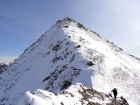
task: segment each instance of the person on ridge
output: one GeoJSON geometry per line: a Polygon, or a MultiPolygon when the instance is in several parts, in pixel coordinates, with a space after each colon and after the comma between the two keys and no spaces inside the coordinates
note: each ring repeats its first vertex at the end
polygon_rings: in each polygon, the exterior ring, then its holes
{"type": "Polygon", "coordinates": [[[110,92],[113,92],[114,98],[116,99],[118,93],[116,88],[115,88],[110,92]]]}

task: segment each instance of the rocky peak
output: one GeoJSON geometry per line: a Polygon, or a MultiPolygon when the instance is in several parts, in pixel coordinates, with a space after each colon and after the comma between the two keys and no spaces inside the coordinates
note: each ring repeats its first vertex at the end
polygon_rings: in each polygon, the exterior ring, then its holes
{"type": "MultiPolygon", "coordinates": [[[[78,83],[78,82],[86,84],[86,86],[90,87],[95,90],[105,93],[109,91],[114,87],[118,88],[120,95],[125,97],[128,101],[130,100],[138,103],[140,99],[139,95],[140,93],[139,89],[140,79],[140,61],[130,56],[122,51],[122,49],[113,44],[108,41],[103,39],[97,34],[84,27],[83,25],[70,18],[66,17],[65,19],[59,20],[45,33],[35,42],[29,47],[12,63],[8,66],[5,71],[0,74],[0,104],[16,104],[17,102],[23,95],[26,91],[30,91],[32,93],[37,89],[44,89],[47,91],[51,91],[57,93],[63,90],[67,89],[72,85],[78,83]]],[[[87,97],[82,91],[83,97],[87,97]]]]}

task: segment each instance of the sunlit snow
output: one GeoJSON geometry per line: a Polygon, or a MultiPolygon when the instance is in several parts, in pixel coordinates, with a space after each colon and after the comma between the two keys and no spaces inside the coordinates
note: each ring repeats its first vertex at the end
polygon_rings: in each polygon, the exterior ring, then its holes
{"type": "MultiPolygon", "coordinates": [[[[131,105],[139,105],[140,101],[140,69],[139,71],[140,65],[140,61],[136,58],[126,53],[120,48],[106,40],[101,38],[98,34],[89,30],[79,23],[75,22],[75,21],[68,18],[63,18],[65,19],[57,21],[55,25],[38,39],[38,40],[25,50],[14,62],[10,64],[2,74],[0,74],[0,103],[7,105],[11,104],[16,105],[16,104],[21,105],[26,105],[25,102],[30,102],[31,105],[43,105],[43,103],[50,105],[55,105],[62,100],[65,104],[65,101],[69,103],[73,100],[73,101],[77,101],[80,96],[78,96],[74,100],[68,99],[64,96],[60,94],[58,97],[48,96],[53,98],[51,99],[47,98],[47,100],[44,99],[46,94],[48,95],[47,91],[40,90],[42,89],[47,89],[48,91],[52,91],[58,93],[63,90],[65,81],[69,81],[70,84],[83,83],[89,87],[101,92],[107,93],[111,91],[114,87],[118,89],[118,97],[122,96],[128,100],[131,105]],[[37,96],[32,94],[34,91],[37,92],[37,96]],[[94,64],[88,65],[89,60],[94,64]],[[40,92],[45,95],[40,97],[40,92]],[[18,104],[18,99],[19,101],[20,104],[18,104]]],[[[74,94],[74,91],[76,90],[72,90],[74,94]]]]}

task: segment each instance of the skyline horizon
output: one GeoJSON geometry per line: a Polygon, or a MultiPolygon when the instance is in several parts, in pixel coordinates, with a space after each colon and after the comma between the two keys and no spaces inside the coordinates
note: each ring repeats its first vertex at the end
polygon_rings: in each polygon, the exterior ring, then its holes
{"type": "MultiPolygon", "coordinates": [[[[4,60],[5,58],[5,62],[2,62],[0,59],[0,63],[7,63],[7,61],[8,59],[10,63],[11,63],[21,55],[25,50],[25,48],[23,51],[19,56],[15,57],[3,57],[4,60]]],[[[45,32],[43,33],[45,33],[49,30],[50,30],[53,25],[55,25],[55,24],[58,20],[62,20],[67,17],[73,19],[73,18],[66,16],[66,17],[59,19],[45,32]]],[[[33,43],[37,41],[43,34],[42,34],[37,38],[38,39],[33,42],[33,43]]],[[[97,33],[103,40],[104,38],[97,33]]],[[[108,39],[104,39],[107,40],[112,43],[114,44],[114,43],[108,40],[108,39]]],[[[29,45],[26,49],[32,45],[33,44],[29,45]]],[[[124,53],[126,53],[130,55],[132,55],[126,52],[124,53]]],[[[91,30],[92,31],[96,33],[95,31],[91,30]]],[[[135,57],[139,59],[139,58],[135,56],[135,57]]],[[[117,46],[118,47],[120,48],[121,47],[117,46]]],[[[75,21],[78,23],[76,20],[75,21]]],[[[84,26],[83,23],[82,25],[84,26]]],[[[90,30],[89,27],[88,29],[90,30]]],[[[132,56],[134,56],[133,54],[132,56]]],[[[81,24],[81,23],[80,22],[80,24],[81,24]]],[[[86,28],[87,28],[87,27],[86,26],[86,28]]],[[[123,48],[121,48],[121,49],[122,49],[123,48]]],[[[124,51],[123,50],[123,52],[124,52],[124,51]]]]}
{"type": "Polygon", "coordinates": [[[115,1],[108,0],[104,1],[103,0],[99,1],[95,1],[85,0],[82,1],[78,0],[64,1],[66,0],[55,1],[47,0],[49,1],[44,0],[38,1],[39,0],[30,1],[24,0],[26,1],[17,1],[19,0],[10,1],[4,0],[6,1],[0,1],[0,36],[1,40],[0,45],[0,49],[2,49],[0,52],[0,62],[11,61],[20,56],[26,48],[30,46],[34,42],[43,34],[50,29],[53,24],[58,20],[68,16],[69,17],[84,25],[87,28],[94,31],[102,37],[102,38],[114,43],[117,46],[123,49],[123,51],[129,54],[133,55],[138,58],[140,58],[140,48],[139,50],[140,44],[139,40],[140,38],[140,19],[139,21],[140,15],[139,13],[140,9],[140,1],[136,0],[125,0],[122,2],[121,0],[115,1]]]}

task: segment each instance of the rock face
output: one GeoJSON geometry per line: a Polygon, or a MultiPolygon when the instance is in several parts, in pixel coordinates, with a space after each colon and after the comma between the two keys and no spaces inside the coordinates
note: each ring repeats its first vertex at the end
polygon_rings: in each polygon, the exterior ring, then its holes
{"type": "Polygon", "coordinates": [[[119,95],[124,97],[130,102],[136,102],[135,105],[137,105],[140,101],[140,69],[139,71],[140,65],[140,61],[136,58],[125,53],[123,50],[107,40],[103,39],[96,33],[86,28],[81,24],[70,18],[66,17],[65,19],[59,20],[45,33],[35,42],[29,47],[12,63],[0,74],[0,104],[5,104],[7,105],[12,104],[16,105],[18,101],[23,95],[26,91],[30,91],[32,93],[37,89],[43,89],[57,93],[61,91],[78,82],[86,84],[86,86],[90,87],[98,91],[106,93],[111,91],[114,87],[118,89],[119,95]]]}

